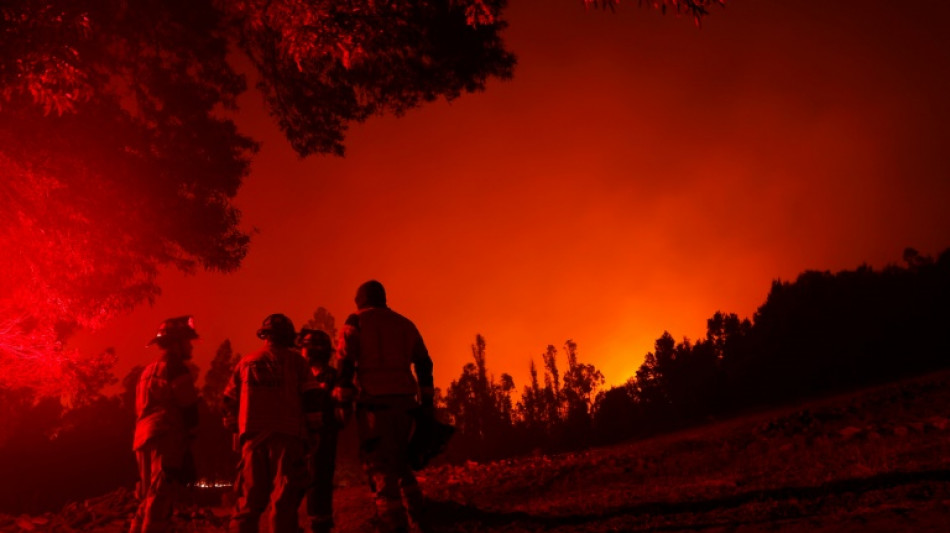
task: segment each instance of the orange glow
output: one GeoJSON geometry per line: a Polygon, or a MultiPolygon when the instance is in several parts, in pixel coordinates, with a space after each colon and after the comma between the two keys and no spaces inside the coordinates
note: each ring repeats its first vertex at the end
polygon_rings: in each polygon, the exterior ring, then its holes
{"type": "Polygon", "coordinates": [[[683,20],[622,4],[616,13],[585,10],[574,1],[511,2],[507,38],[520,63],[513,81],[491,83],[486,93],[428,105],[401,118],[378,117],[350,131],[346,158],[296,158],[252,93],[243,99],[239,125],[265,143],[237,200],[248,224],[259,228],[242,269],[234,274],[164,275],[160,300],[73,344],[89,352],[115,345],[120,359],[118,375],[153,356],[142,348],[156,323],[169,316],[195,315],[202,340],[194,359],[204,369],[219,343],[229,337],[238,353],[248,353],[258,345],[254,334],[265,315],[282,311],[300,326],[319,305],[331,310],[339,326],[352,310],[358,284],[374,277],[386,286],[392,307],[416,322],[435,361],[436,385],[444,389],[470,359],[475,333],[486,336],[489,371],[512,373],[519,392],[526,383],[529,360],[570,338],[578,343],[580,359],[596,364],[611,385],[629,379],[664,329],[678,339],[703,335],[706,319],[719,309],[749,317],[764,300],[773,278],[791,279],[805,269],[835,270],[896,262],[907,245],[932,255],[950,245],[950,165],[944,153],[950,134],[950,35],[943,28],[950,6],[937,2],[912,7],[849,2],[731,2],[697,29],[683,20]]]}

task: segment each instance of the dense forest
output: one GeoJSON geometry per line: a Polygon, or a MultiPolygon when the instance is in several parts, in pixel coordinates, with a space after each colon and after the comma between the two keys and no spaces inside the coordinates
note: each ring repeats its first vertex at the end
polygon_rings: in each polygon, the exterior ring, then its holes
{"type": "MultiPolygon", "coordinates": [[[[749,320],[719,310],[708,319],[705,338],[678,340],[663,331],[636,374],[620,386],[604,389],[604,376],[593,364],[582,362],[577,344],[568,339],[560,350],[551,344],[542,352],[539,366],[531,362],[529,383],[518,388],[509,374],[489,370],[487,340],[478,334],[472,346],[472,360],[439,396],[439,414],[458,428],[444,461],[493,460],[526,453],[563,451],[650,435],[758,408],[789,403],[947,367],[950,360],[945,334],[950,323],[950,249],[933,259],[908,248],[902,265],[875,270],[867,266],[836,273],[807,270],[794,281],[774,281],[765,302],[749,320]]],[[[121,380],[121,393],[107,397],[102,390],[119,382],[112,372],[117,355],[107,349],[87,369],[81,390],[67,398],[37,397],[29,390],[0,389],[0,478],[13,481],[0,485],[0,501],[5,512],[35,512],[135,482],[135,466],[131,448],[134,388],[141,367],[137,367],[121,380]]],[[[198,477],[206,482],[230,480],[233,468],[230,437],[220,423],[220,397],[228,375],[239,357],[225,340],[202,378],[201,427],[194,446],[198,477]]],[[[334,333],[334,318],[321,307],[307,325],[334,333]]]]}

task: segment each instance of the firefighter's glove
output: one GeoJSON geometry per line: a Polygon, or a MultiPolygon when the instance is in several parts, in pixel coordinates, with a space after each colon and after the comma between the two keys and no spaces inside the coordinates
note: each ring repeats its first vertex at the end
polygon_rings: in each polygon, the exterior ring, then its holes
{"type": "Polygon", "coordinates": [[[339,403],[348,404],[352,404],[355,396],[355,390],[351,387],[335,387],[332,392],[332,396],[335,401],[339,403]]]}
{"type": "Polygon", "coordinates": [[[339,427],[345,427],[349,422],[353,414],[353,406],[352,402],[347,403],[337,402],[334,408],[334,416],[339,427]]]}

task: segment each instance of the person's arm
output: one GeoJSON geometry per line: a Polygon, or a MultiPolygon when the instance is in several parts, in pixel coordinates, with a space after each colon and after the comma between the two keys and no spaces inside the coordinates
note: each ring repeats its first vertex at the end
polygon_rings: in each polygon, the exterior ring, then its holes
{"type": "Polygon", "coordinates": [[[314,376],[305,358],[300,354],[295,360],[298,366],[298,371],[300,378],[299,386],[302,404],[302,409],[306,424],[309,433],[314,433],[320,430],[326,422],[322,418],[320,391],[320,385],[314,376]]]}
{"type": "Polygon", "coordinates": [[[235,434],[239,432],[238,422],[238,418],[240,406],[240,396],[242,385],[241,371],[242,365],[238,362],[224,391],[222,399],[223,407],[223,423],[225,428],[235,434]]]}
{"type": "Polygon", "coordinates": [[[356,388],[355,380],[356,372],[356,362],[360,348],[359,315],[351,314],[347,319],[340,333],[337,354],[337,367],[339,373],[333,391],[333,399],[345,406],[353,401],[356,388]]]}
{"type": "Polygon", "coordinates": [[[433,363],[426,347],[420,334],[416,330],[416,341],[414,344],[412,354],[412,361],[420,391],[420,402],[423,407],[429,409],[433,409],[434,390],[433,367],[433,363]]]}

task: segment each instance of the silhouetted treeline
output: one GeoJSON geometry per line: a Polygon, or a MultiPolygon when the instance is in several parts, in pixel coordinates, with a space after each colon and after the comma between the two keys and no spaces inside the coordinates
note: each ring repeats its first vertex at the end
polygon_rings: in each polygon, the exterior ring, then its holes
{"type": "Polygon", "coordinates": [[[510,374],[502,374],[497,380],[487,371],[485,338],[478,334],[472,348],[474,363],[466,364],[460,378],[452,382],[440,402],[446,417],[456,426],[457,432],[450,446],[447,459],[452,460],[468,459],[483,460],[495,459],[536,450],[547,451],[573,449],[591,444],[592,414],[595,393],[605,380],[595,366],[578,361],[577,344],[568,339],[564,346],[566,368],[562,374],[557,362],[557,349],[550,344],[542,355],[543,386],[533,360],[530,367],[531,381],[523,390],[519,401],[514,400],[515,384],[510,374]]]}
{"type": "Polygon", "coordinates": [[[507,373],[495,381],[485,364],[485,340],[478,335],[472,349],[475,362],[464,367],[461,377],[450,385],[444,399],[445,416],[460,430],[450,449],[450,459],[494,459],[536,450],[554,451],[654,434],[759,407],[776,405],[895,379],[950,366],[950,347],[945,336],[950,329],[950,249],[934,260],[909,249],[904,252],[905,267],[891,266],[877,271],[867,266],[837,273],[806,271],[793,282],[774,281],[766,301],[750,320],[718,311],[708,321],[704,339],[677,341],[665,331],[634,376],[623,385],[597,392],[604,379],[594,367],[577,362],[577,346],[569,340],[565,346],[569,366],[563,377],[559,374],[553,345],[542,355],[543,385],[533,361],[530,367],[530,383],[523,388],[520,401],[512,398],[515,385],[507,373]]]}

